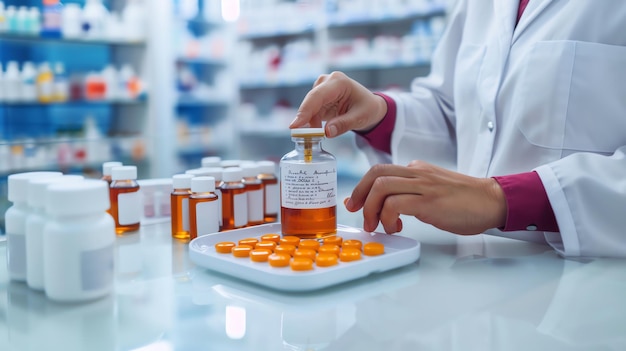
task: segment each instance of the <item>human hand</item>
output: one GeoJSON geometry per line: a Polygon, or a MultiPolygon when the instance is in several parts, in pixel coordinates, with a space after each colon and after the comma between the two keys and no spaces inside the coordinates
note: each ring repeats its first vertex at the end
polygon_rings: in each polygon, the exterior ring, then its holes
{"type": "Polygon", "coordinates": [[[443,230],[463,235],[478,234],[488,229],[504,226],[506,219],[506,201],[502,190],[497,182],[491,178],[475,178],[419,161],[413,161],[407,166],[384,164],[375,165],[368,171],[354,189],[351,196],[345,203],[348,210],[354,212],[363,209],[364,222],[363,227],[365,231],[374,231],[380,221],[386,233],[392,234],[402,230],[401,214],[413,216],[422,221],[443,230]]]}
{"type": "Polygon", "coordinates": [[[327,137],[334,137],[351,130],[366,131],[376,126],[383,118],[387,111],[387,105],[383,98],[374,94],[362,85],[340,72],[334,72],[327,75],[321,75],[316,81],[312,89],[304,98],[294,120],[290,124],[289,128],[314,127],[322,127],[322,121],[326,121],[325,132],[327,137]]]}

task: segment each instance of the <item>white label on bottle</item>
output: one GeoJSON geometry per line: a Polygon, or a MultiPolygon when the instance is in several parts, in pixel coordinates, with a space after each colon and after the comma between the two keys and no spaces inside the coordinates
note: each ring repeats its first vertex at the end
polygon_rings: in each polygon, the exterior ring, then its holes
{"type": "Polygon", "coordinates": [[[286,208],[301,209],[326,208],[336,206],[337,186],[337,177],[336,162],[328,162],[310,163],[306,164],[283,162],[281,166],[281,205],[286,208]]]}
{"type": "Polygon", "coordinates": [[[189,231],[190,229],[189,206],[189,199],[185,197],[182,201],[182,220],[183,230],[185,231],[189,231]]]}
{"type": "Polygon", "coordinates": [[[215,192],[214,192],[218,197],[218,216],[219,226],[221,227],[223,224],[223,214],[222,216],[223,210],[222,197],[222,193],[220,189],[215,189],[215,192]]]}
{"type": "Polygon", "coordinates": [[[113,284],[114,266],[114,249],[113,245],[108,245],[108,246],[98,249],[82,252],[80,260],[81,268],[81,286],[83,291],[98,290],[105,288],[113,284]]]}
{"type": "Polygon", "coordinates": [[[266,193],[265,194],[265,202],[266,214],[277,214],[279,210],[280,199],[279,198],[279,185],[277,184],[266,185],[265,189],[266,193]]]}
{"type": "Polygon", "coordinates": [[[247,197],[246,193],[243,193],[234,195],[233,199],[234,209],[233,214],[234,212],[234,227],[241,227],[246,225],[248,221],[247,197]]]}
{"type": "Polygon", "coordinates": [[[261,188],[260,190],[250,191],[246,192],[247,196],[248,216],[248,222],[256,222],[263,221],[264,217],[264,210],[263,206],[264,196],[263,191],[261,188]]]}
{"type": "Polygon", "coordinates": [[[26,250],[25,235],[18,235],[7,233],[7,261],[9,274],[11,278],[17,278],[22,280],[26,280],[26,250]]]}
{"type": "Polygon", "coordinates": [[[218,201],[212,201],[210,202],[204,202],[196,204],[196,214],[197,232],[198,236],[219,232],[219,218],[222,214],[218,215],[218,201]]]}
{"type": "Polygon", "coordinates": [[[120,225],[126,225],[135,224],[140,222],[142,209],[141,198],[139,192],[133,192],[131,193],[123,193],[118,195],[118,220],[120,225]]]}

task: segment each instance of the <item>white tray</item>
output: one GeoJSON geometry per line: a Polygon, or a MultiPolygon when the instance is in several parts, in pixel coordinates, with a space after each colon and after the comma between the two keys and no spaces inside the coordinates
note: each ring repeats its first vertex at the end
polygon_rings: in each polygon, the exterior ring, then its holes
{"type": "Polygon", "coordinates": [[[382,272],[410,264],[418,260],[420,256],[420,243],[409,238],[381,233],[367,233],[361,229],[339,225],[337,235],[343,237],[344,240],[353,239],[361,240],[364,244],[368,242],[378,242],[385,245],[385,254],[378,256],[369,256],[363,255],[361,260],[350,262],[340,262],[336,266],[328,267],[316,267],[309,271],[294,271],[289,267],[276,268],[271,266],[266,262],[254,262],[247,258],[237,258],[230,254],[221,254],[216,252],[214,246],[217,242],[228,241],[236,242],[242,239],[252,237],[258,238],[262,235],[270,233],[281,233],[280,223],[274,223],[205,235],[192,240],[189,245],[189,253],[192,261],[202,267],[282,291],[306,291],[319,289],[360,278],[376,273],[382,272]]]}

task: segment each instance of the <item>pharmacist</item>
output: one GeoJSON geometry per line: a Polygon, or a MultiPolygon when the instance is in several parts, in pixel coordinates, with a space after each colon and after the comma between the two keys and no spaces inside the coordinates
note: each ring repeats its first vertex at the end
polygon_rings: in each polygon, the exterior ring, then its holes
{"type": "Polygon", "coordinates": [[[358,141],[374,165],[354,189],[345,207],[351,211],[363,210],[364,229],[372,231],[381,223],[387,233],[400,232],[402,225],[399,215],[408,215],[447,231],[460,234],[486,233],[533,241],[545,241],[564,256],[626,256],[626,34],[626,2],[622,0],[587,1],[549,0],[459,0],[450,15],[448,26],[433,57],[431,74],[412,83],[411,92],[375,94],[340,72],[321,76],[307,95],[290,127],[318,126],[326,119],[325,132],[330,138],[354,129],[358,141]]]}

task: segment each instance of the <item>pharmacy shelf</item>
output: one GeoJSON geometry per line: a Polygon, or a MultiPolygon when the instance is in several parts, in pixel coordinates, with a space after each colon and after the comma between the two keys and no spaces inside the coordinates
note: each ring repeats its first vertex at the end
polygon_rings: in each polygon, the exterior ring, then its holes
{"type": "Polygon", "coordinates": [[[147,44],[143,41],[108,40],[102,40],[75,38],[64,38],[44,37],[36,35],[14,34],[0,33],[0,40],[28,44],[34,44],[38,45],[47,43],[52,44],[58,44],[91,45],[104,45],[119,46],[142,47],[147,44]]]}
{"type": "Polygon", "coordinates": [[[291,37],[293,36],[310,35],[314,34],[316,31],[321,29],[321,27],[317,25],[311,24],[306,24],[302,27],[290,28],[273,28],[260,31],[243,31],[238,33],[240,40],[252,40],[271,39],[291,37]]]}
{"type": "Polygon", "coordinates": [[[245,90],[272,89],[283,88],[289,88],[304,87],[306,86],[311,87],[317,78],[316,78],[294,81],[285,81],[267,82],[245,83],[240,83],[240,89],[245,90]]]}
{"type": "Polygon", "coordinates": [[[197,108],[205,107],[212,107],[227,106],[233,103],[232,101],[222,98],[208,99],[210,98],[200,98],[188,96],[181,96],[177,101],[177,107],[199,107],[197,108]]]}
{"type": "Polygon", "coordinates": [[[147,103],[147,98],[143,98],[141,99],[126,99],[104,100],[74,100],[55,102],[24,101],[0,101],[0,107],[11,107],[34,106],[67,106],[112,105],[139,105],[147,103]]]}
{"type": "Polygon", "coordinates": [[[226,61],[221,59],[203,58],[198,57],[194,58],[190,57],[179,57],[175,59],[177,63],[186,64],[200,65],[217,66],[226,66],[227,62],[226,61]]]}
{"type": "Polygon", "coordinates": [[[367,70],[373,70],[394,69],[403,68],[424,67],[428,67],[432,63],[428,60],[420,60],[412,62],[398,62],[378,63],[374,62],[357,64],[329,64],[329,70],[333,71],[335,70],[344,71],[367,70]]]}
{"type": "Polygon", "coordinates": [[[445,8],[441,3],[436,5],[433,5],[426,9],[419,11],[408,12],[400,16],[387,15],[379,16],[372,16],[368,15],[364,16],[356,16],[349,14],[337,13],[329,14],[328,23],[328,28],[336,28],[364,26],[383,26],[399,22],[412,21],[432,17],[445,15],[445,8]]]}

